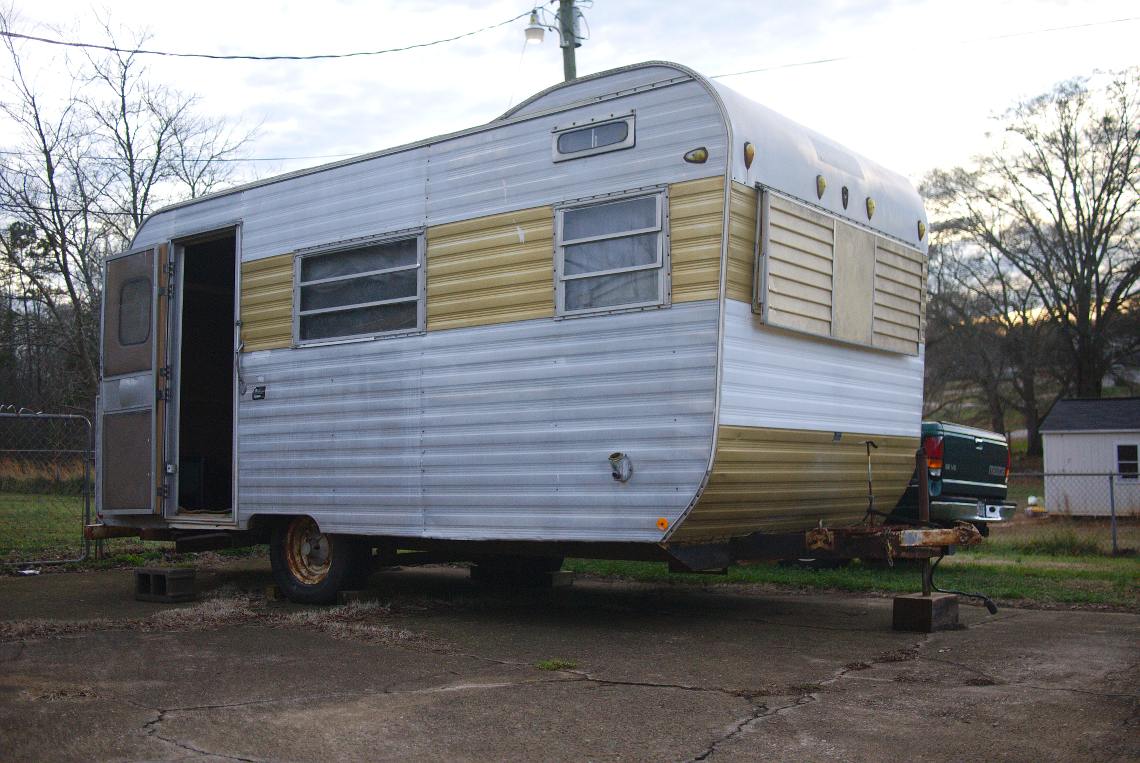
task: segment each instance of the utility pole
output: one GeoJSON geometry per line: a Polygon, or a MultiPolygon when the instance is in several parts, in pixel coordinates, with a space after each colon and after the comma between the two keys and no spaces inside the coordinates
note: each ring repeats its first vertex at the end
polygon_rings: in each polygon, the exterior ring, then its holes
{"type": "Polygon", "coordinates": [[[576,70],[575,49],[579,44],[575,31],[575,13],[574,0],[559,0],[559,11],[558,15],[560,28],[560,44],[562,48],[564,71],[564,80],[568,82],[576,78],[576,70]]]}

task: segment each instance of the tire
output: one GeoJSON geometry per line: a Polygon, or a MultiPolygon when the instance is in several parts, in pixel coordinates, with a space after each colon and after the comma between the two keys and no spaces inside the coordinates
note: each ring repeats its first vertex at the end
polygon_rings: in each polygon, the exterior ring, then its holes
{"type": "Polygon", "coordinates": [[[296,517],[274,525],[270,545],[270,557],[275,582],[289,600],[297,603],[324,604],[335,602],[338,592],[343,589],[360,585],[367,577],[370,567],[370,547],[364,539],[356,536],[321,533],[316,523],[310,517],[296,517]]]}

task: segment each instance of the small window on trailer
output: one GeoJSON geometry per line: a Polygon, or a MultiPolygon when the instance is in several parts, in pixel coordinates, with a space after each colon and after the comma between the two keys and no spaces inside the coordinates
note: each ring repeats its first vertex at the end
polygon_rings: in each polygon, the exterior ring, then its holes
{"type": "Polygon", "coordinates": [[[1140,446],[1136,443],[1116,444],[1116,469],[1120,478],[1126,480],[1137,480],[1140,475],[1140,446]]]}
{"type": "Polygon", "coordinates": [[[295,260],[294,319],[294,340],[299,345],[332,341],[401,335],[422,331],[424,324],[424,300],[423,231],[378,239],[330,245],[299,254],[295,260]]]}
{"type": "Polygon", "coordinates": [[[124,281],[120,288],[118,304],[119,315],[118,335],[119,343],[124,346],[138,345],[146,342],[150,335],[151,321],[151,279],[144,277],[139,277],[124,281]]]}
{"type": "Polygon", "coordinates": [[[560,207],[556,211],[556,293],[557,315],[566,316],[614,310],[664,306],[669,303],[668,253],[666,231],[667,199],[664,189],[648,194],[633,194],[560,207]]]}
{"type": "Polygon", "coordinates": [[[635,143],[635,116],[630,114],[619,118],[609,118],[595,122],[561,129],[555,128],[553,135],[552,153],[554,163],[633,147],[635,143]]]}

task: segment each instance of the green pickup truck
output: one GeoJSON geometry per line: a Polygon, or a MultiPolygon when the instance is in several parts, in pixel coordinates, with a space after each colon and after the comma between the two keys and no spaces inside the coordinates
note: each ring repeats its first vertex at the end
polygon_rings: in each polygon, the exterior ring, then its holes
{"type": "MultiPolygon", "coordinates": [[[[947,526],[963,521],[975,524],[983,535],[987,535],[990,523],[1007,520],[1013,516],[1017,504],[1006,500],[1010,458],[1007,439],[1001,434],[952,423],[929,421],[923,422],[921,430],[923,446],[928,460],[930,496],[930,518],[933,523],[947,526]]],[[[918,486],[916,473],[888,521],[916,521],[918,517],[918,486]]]]}

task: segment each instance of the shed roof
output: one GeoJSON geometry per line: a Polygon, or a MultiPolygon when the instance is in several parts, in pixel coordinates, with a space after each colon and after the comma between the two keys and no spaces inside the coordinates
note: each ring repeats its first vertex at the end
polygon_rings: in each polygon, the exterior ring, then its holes
{"type": "Polygon", "coordinates": [[[1046,417],[1041,427],[1041,433],[1058,432],[1140,430],[1140,397],[1119,398],[1079,399],[1065,399],[1057,401],[1046,417]]]}

